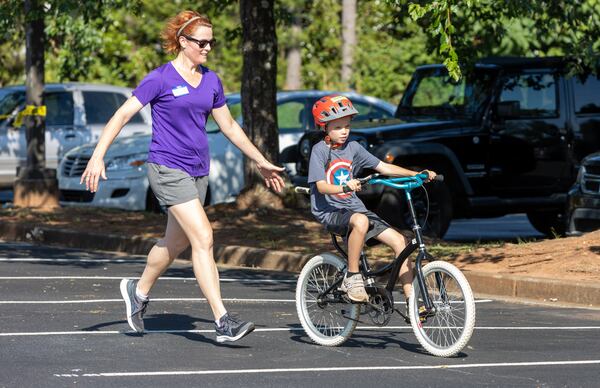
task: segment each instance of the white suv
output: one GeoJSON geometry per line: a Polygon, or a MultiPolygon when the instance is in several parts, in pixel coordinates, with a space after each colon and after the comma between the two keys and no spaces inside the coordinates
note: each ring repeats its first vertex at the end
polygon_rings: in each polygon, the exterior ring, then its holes
{"type": "MultiPolygon", "coordinates": [[[[44,102],[47,108],[45,145],[46,149],[46,164],[48,168],[55,168],[66,152],[82,144],[97,142],[102,130],[116,110],[131,94],[132,89],[108,85],[75,83],[65,83],[63,84],[46,84],[44,94],[44,102]]],[[[12,187],[15,178],[17,166],[26,166],[27,147],[24,126],[15,127],[15,120],[18,114],[25,106],[25,86],[0,87],[0,187],[12,187]]],[[[124,136],[140,133],[151,133],[151,120],[149,108],[145,107],[125,126],[120,136],[124,136]]]]}

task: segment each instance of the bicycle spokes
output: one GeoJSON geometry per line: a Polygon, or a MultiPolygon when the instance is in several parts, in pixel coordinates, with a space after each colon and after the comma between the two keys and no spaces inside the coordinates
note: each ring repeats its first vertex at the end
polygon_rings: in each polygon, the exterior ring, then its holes
{"type": "Polygon", "coordinates": [[[414,291],[414,296],[411,305],[411,319],[416,318],[413,329],[420,343],[433,354],[441,356],[449,356],[457,353],[466,343],[470,337],[474,326],[475,308],[472,293],[464,275],[455,267],[448,263],[442,262],[433,262],[423,268],[424,280],[432,306],[430,310],[424,309],[424,298],[421,289],[417,286],[414,291]]]}
{"type": "Polygon", "coordinates": [[[322,254],[311,259],[305,266],[299,278],[296,293],[296,300],[298,315],[304,328],[309,336],[316,342],[323,345],[334,346],[341,344],[350,336],[356,325],[359,312],[359,307],[348,302],[343,293],[336,288],[342,276],[341,271],[344,267],[344,262],[338,256],[322,254]]]}

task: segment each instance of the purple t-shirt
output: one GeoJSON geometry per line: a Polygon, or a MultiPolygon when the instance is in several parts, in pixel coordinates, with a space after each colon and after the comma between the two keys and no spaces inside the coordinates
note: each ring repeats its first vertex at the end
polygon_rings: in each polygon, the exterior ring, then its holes
{"type": "Polygon", "coordinates": [[[185,81],[182,76],[178,73],[171,62],[169,62],[150,72],[141,82],[133,92],[142,105],[151,104],[152,120],[152,138],[148,158],[148,162],[164,165],[168,167],[182,170],[195,177],[208,175],[210,167],[210,157],[205,126],[207,118],[213,109],[221,107],[226,103],[222,84],[218,76],[207,68],[200,66],[203,75],[200,84],[195,88],[185,81]]]}

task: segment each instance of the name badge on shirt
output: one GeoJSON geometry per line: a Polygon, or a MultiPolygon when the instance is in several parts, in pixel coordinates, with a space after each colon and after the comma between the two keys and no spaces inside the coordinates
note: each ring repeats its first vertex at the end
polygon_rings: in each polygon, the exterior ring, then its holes
{"type": "Polygon", "coordinates": [[[179,85],[172,89],[172,92],[175,97],[178,97],[189,94],[188,88],[184,85],[179,85]]]}

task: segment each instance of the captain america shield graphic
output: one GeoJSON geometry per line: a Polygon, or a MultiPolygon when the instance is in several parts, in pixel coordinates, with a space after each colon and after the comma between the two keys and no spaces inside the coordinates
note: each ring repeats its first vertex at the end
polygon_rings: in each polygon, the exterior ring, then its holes
{"type": "MultiPolygon", "coordinates": [[[[352,179],[352,162],[348,160],[340,159],[336,159],[331,162],[327,170],[326,175],[327,183],[335,185],[345,185],[348,181],[352,179]]],[[[351,192],[347,193],[335,194],[340,198],[345,198],[350,196],[353,194],[351,192]]]]}

